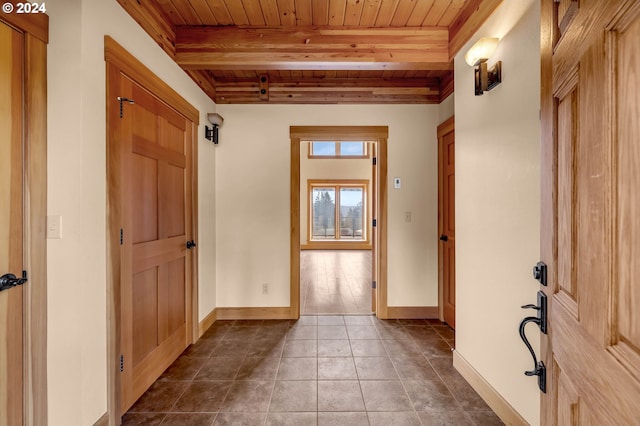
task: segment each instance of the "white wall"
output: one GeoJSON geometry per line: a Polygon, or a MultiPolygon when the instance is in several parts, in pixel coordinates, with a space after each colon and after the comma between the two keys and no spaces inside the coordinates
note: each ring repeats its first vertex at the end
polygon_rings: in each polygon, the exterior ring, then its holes
{"type": "MultiPolygon", "coordinates": [[[[106,309],[106,191],[105,69],[103,39],[105,34],[110,35],[177,91],[201,112],[201,123],[205,123],[205,113],[215,111],[215,106],[190,79],[143,31],[115,1],[66,0],[57,2],[46,9],[50,19],[50,39],[48,54],[48,215],[62,215],[62,239],[48,241],[48,377],[49,425],[91,425],[107,410],[106,309]]],[[[202,124],[199,129],[199,180],[200,224],[198,242],[200,265],[199,289],[201,318],[215,307],[214,182],[211,170],[214,166],[214,147],[204,140],[202,124]]]]}
{"type": "Polygon", "coordinates": [[[439,116],[438,105],[218,105],[218,110],[226,119],[220,130],[221,141],[216,154],[216,180],[217,307],[289,306],[290,172],[290,148],[289,127],[293,125],[389,125],[389,184],[394,176],[403,178],[403,187],[399,190],[389,189],[389,261],[388,302],[390,306],[437,306],[437,159],[436,128],[439,116]],[[262,283],[270,283],[270,294],[262,295],[262,283]],[[412,214],[412,223],[405,223],[403,216],[409,210],[412,214]]]}
{"type": "Polygon", "coordinates": [[[455,114],[455,94],[451,94],[446,98],[439,104],[439,123],[443,122],[455,114]]]}
{"type": "MultiPolygon", "coordinates": [[[[368,190],[365,200],[367,222],[370,222],[371,214],[370,208],[371,202],[371,192],[372,162],[371,158],[359,159],[317,159],[309,158],[309,147],[310,143],[302,141],[300,151],[300,238],[302,246],[307,244],[309,239],[308,230],[308,180],[353,179],[368,181],[368,190]]],[[[364,236],[371,241],[368,234],[370,228],[366,228],[364,236]]]]}
{"type": "MultiPolygon", "coordinates": [[[[456,350],[532,425],[539,425],[539,395],[536,378],[524,377],[523,372],[533,367],[532,359],[518,335],[518,325],[521,319],[534,311],[523,311],[519,306],[536,302],[537,282],[531,277],[531,271],[539,256],[539,199],[539,143],[540,135],[539,112],[539,6],[536,0],[506,0],[455,58],[456,182],[456,274],[457,280],[456,303],[456,350]],[[489,60],[489,67],[497,60],[503,60],[503,83],[480,97],[474,96],[473,69],[464,63],[464,54],[475,41],[484,36],[497,36],[501,38],[497,51],[489,60]]],[[[527,333],[537,346],[540,334],[532,325],[527,333]]]]}

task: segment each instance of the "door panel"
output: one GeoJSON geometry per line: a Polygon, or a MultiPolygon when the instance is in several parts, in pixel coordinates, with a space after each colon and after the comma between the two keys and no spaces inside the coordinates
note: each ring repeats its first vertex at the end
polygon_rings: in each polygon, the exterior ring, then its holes
{"type": "Polygon", "coordinates": [[[566,425],[597,424],[636,425],[640,419],[640,282],[637,278],[640,271],[640,227],[638,223],[640,175],[640,128],[638,124],[640,91],[638,74],[640,70],[640,5],[635,1],[617,1],[603,2],[583,0],[555,10],[543,1],[543,75],[553,75],[552,102],[546,102],[543,94],[543,117],[548,117],[551,131],[543,132],[543,152],[555,152],[555,157],[543,156],[543,182],[553,182],[554,160],[557,180],[551,191],[543,192],[543,206],[555,207],[554,222],[543,222],[542,255],[551,270],[549,288],[542,287],[549,297],[549,334],[543,337],[543,358],[550,369],[548,394],[542,398],[542,416],[544,423],[566,425]],[[543,236],[556,234],[557,254],[554,258],[553,242],[543,236]],[[554,35],[546,39],[544,28],[553,28],[554,35]],[[544,60],[544,52],[553,53],[550,63],[544,60]]]}
{"type": "MultiPolygon", "coordinates": [[[[23,269],[23,100],[22,90],[24,86],[23,71],[24,40],[23,35],[0,22],[0,103],[0,276],[10,272],[19,277],[23,269]]],[[[23,414],[23,286],[18,286],[0,292],[0,426],[22,424],[23,414]]]]}
{"type": "Polygon", "coordinates": [[[122,283],[122,337],[121,344],[125,366],[122,376],[122,411],[126,411],[135,401],[185,349],[190,328],[188,303],[190,291],[190,271],[188,267],[186,243],[190,224],[190,200],[191,175],[187,165],[191,163],[191,134],[186,119],[131,80],[121,75],[120,84],[121,96],[135,100],[123,115],[121,126],[123,200],[122,205],[124,220],[122,283]]]}
{"type": "Polygon", "coordinates": [[[442,281],[443,320],[455,329],[455,137],[454,122],[453,117],[438,126],[438,140],[439,162],[438,170],[439,178],[439,222],[440,244],[439,254],[440,258],[440,267],[439,274],[442,281]]]}

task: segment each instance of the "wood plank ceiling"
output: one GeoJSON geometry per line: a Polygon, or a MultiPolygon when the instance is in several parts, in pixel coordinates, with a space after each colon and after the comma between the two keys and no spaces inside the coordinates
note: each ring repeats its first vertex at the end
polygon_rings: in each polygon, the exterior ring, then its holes
{"type": "Polygon", "coordinates": [[[117,0],[122,6],[192,78],[216,103],[305,103],[309,104],[344,103],[439,103],[453,92],[453,57],[503,0],[117,0]]]}

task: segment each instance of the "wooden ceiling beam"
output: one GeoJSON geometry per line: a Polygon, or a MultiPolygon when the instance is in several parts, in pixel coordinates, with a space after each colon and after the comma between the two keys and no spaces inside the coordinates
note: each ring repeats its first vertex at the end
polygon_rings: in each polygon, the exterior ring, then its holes
{"type": "Polygon", "coordinates": [[[450,70],[448,29],[432,27],[420,28],[334,28],[320,27],[288,28],[204,27],[176,27],[176,62],[185,69],[239,70],[243,69],[326,70],[390,70],[401,69],[420,70],[431,69],[450,70]]]}
{"type": "Polygon", "coordinates": [[[260,95],[260,84],[257,79],[247,78],[217,78],[215,103],[275,103],[279,104],[316,103],[330,104],[351,103],[400,103],[423,104],[439,103],[441,99],[440,88],[442,83],[440,78],[395,79],[375,78],[292,78],[270,77],[269,82],[269,99],[262,99],[260,95]]]}
{"type": "Polygon", "coordinates": [[[504,0],[468,0],[454,22],[449,27],[449,53],[452,60],[455,56],[477,31],[502,2],[504,0]]]}
{"type": "Polygon", "coordinates": [[[174,27],[170,20],[163,11],[156,6],[156,2],[146,1],[142,2],[134,0],[117,0],[122,7],[156,42],[172,59],[175,59],[176,50],[175,45],[176,36],[174,27]]]}

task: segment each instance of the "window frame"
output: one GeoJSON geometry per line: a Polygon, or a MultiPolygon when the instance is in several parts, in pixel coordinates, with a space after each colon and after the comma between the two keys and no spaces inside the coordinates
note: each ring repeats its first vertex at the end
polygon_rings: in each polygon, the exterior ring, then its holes
{"type": "Polygon", "coordinates": [[[365,159],[370,158],[370,151],[371,153],[370,144],[374,141],[362,140],[358,141],[344,140],[309,140],[301,142],[308,142],[308,158],[311,159],[365,159]],[[341,155],[341,142],[350,143],[357,142],[361,142],[363,145],[364,155],[341,155]],[[318,155],[313,153],[313,144],[317,142],[324,143],[335,143],[335,155],[318,155]]]}
{"type": "Polygon", "coordinates": [[[368,218],[370,213],[369,208],[369,181],[358,179],[307,179],[307,244],[311,246],[316,244],[329,243],[354,244],[370,243],[370,232],[368,218]],[[362,223],[362,236],[360,239],[348,238],[342,238],[340,223],[340,190],[343,188],[361,188],[363,192],[362,223]],[[335,192],[335,198],[334,227],[335,237],[330,239],[314,239],[313,232],[313,192],[314,188],[333,188],[335,192]]]}

